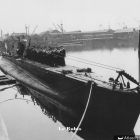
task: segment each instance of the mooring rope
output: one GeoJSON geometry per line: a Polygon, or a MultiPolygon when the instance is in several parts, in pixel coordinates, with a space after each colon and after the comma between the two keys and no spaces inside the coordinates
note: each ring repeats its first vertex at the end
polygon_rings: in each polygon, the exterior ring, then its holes
{"type": "Polygon", "coordinates": [[[10,88],[12,88],[18,85],[17,84],[7,87],[0,89],[0,91],[2,91],[6,90],[10,88]]]}
{"type": "Polygon", "coordinates": [[[31,100],[20,98],[10,98],[2,101],[0,101],[0,104],[8,101],[16,100],[17,99],[27,101],[34,102],[31,100]]]}
{"type": "MultiPolygon", "coordinates": [[[[15,80],[15,83],[16,83],[16,80],[14,79],[10,79],[5,76],[7,75],[0,75],[0,80],[2,80],[2,82],[6,85],[12,85],[11,87],[11,89],[13,85],[14,86],[18,85],[16,84],[12,83],[8,83],[8,81],[4,81],[3,78],[6,78],[8,80],[12,80],[10,81],[15,80]]],[[[1,89],[0,89],[1,92],[3,90],[1,89]]],[[[2,84],[2,86],[3,86],[3,85],[2,84]]],[[[9,87],[10,89],[10,86],[9,87]]],[[[4,89],[4,88],[3,87],[3,89],[4,89]]]]}
{"type": "Polygon", "coordinates": [[[76,129],[71,138],[71,140],[73,140],[73,139],[76,135],[85,117],[87,109],[88,109],[89,103],[90,100],[93,87],[93,82],[91,81],[90,91],[89,94],[87,102],[82,116],[78,125],[76,128],[76,129]]]}

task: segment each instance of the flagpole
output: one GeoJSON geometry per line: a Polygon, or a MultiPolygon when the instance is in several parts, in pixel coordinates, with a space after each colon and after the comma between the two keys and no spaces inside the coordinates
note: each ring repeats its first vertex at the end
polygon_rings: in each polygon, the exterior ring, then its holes
{"type": "Polygon", "coordinates": [[[139,32],[139,37],[138,50],[138,70],[139,82],[140,84],[140,29],[139,32]]]}

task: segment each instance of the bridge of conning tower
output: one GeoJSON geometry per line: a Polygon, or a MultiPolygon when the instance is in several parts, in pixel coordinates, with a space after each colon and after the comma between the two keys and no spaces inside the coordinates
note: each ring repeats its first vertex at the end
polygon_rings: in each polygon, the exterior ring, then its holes
{"type": "Polygon", "coordinates": [[[65,55],[66,57],[65,49],[62,47],[56,47],[58,48],[53,48],[50,50],[40,50],[32,48],[27,48],[24,57],[34,61],[40,62],[40,63],[48,65],[53,67],[60,66],[65,66],[65,55]]]}

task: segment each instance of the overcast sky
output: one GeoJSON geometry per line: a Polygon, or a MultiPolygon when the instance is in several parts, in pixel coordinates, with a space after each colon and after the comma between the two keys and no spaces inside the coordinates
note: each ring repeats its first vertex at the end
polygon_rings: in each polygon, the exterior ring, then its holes
{"type": "Polygon", "coordinates": [[[101,29],[110,27],[116,29],[114,28],[119,28],[126,24],[127,26],[132,27],[137,27],[140,23],[140,0],[0,0],[0,29],[2,29],[4,33],[21,32],[25,32],[25,25],[30,25],[30,31],[31,33],[38,24],[37,32],[41,32],[49,29],[54,28],[53,24],[58,24],[63,23],[64,29],[67,31],[78,30],[87,31],[101,29]]]}

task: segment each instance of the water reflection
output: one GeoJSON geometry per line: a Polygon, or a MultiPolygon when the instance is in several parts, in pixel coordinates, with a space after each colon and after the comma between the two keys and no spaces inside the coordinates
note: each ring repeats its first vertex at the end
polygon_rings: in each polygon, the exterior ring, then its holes
{"type": "MultiPolygon", "coordinates": [[[[37,105],[37,103],[40,103],[35,101],[34,98],[31,99],[32,96],[27,95],[28,90],[25,90],[28,88],[24,88],[20,86],[16,88],[12,88],[4,91],[0,93],[0,103],[1,101],[0,105],[0,113],[3,119],[8,132],[9,138],[9,140],[42,140],[46,139],[51,140],[56,140],[71,139],[72,136],[73,135],[65,130],[61,131],[60,132],[59,127],[64,129],[64,126],[54,118],[49,112],[49,111],[44,110],[43,106],[37,105]],[[21,91],[22,88],[22,95],[16,90],[21,91]],[[48,118],[44,115],[45,114],[47,114],[48,118]],[[43,115],[42,111],[44,112],[44,113],[43,115]],[[9,100],[9,101],[6,100],[10,99],[9,100]],[[42,106],[42,110],[41,109],[42,106]]],[[[77,140],[81,140],[81,138],[77,136],[74,138],[77,140]]],[[[52,108],[48,107],[51,112],[53,109],[53,105],[52,108]]]]}
{"type": "MultiPolygon", "coordinates": [[[[74,132],[78,129],[76,128],[78,125],[79,121],[79,117],[77,117],[74,113],[72,114],[68,112],[70,111],[66,112],[68,111],[62,109],[60,105],[59,107],[58,104],[56,104],[49,100],[47,96],[43,95],[43,94],[33,90],[23,85],[18,85],[17,88],[20,94],[24,97],[26,95],[30,96],[31,99],[34,104],[34,105],[38,105],[41,109],[43,114],[47,115],[47,117],[52,119],[54,123],[55,122],[59,121],[64,125],[58,127],[59,131],[63,131],[65,130],[73,132],[74,132]]],[[[81,128],[79,128],[78,131],[79,131],[78,133],[81,137],[85,138],[85,136],[81,133],[79,132],[83,129],[81,128]]],[[[91,137],[91,133],[87,133],[86,135],[86,139],[89,134],[91,137]]]]}

